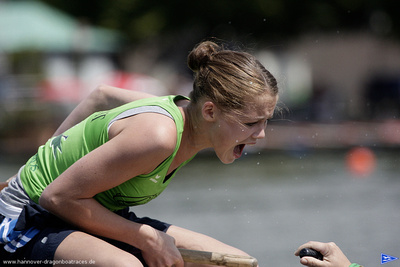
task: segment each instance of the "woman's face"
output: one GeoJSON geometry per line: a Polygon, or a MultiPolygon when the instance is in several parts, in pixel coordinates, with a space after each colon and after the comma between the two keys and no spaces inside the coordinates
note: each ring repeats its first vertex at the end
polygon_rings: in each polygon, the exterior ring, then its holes
{"type": "Polygon", "coordinates": [[[240,158],[246,145],[255,145],[258,139],[262,139],[265,138],[265,130],[268,121],[273,115],[278,98],[277,96],[273,97],[268,95],[257,100],[256,107],[247,107],[245,110],[244,115],[240,116],[236,116],[234,120],[227,118],[220,113],[213,127],[212,144],[216,154],[221,161],[226,164],[232,163],[236,159],[240,158]]]}

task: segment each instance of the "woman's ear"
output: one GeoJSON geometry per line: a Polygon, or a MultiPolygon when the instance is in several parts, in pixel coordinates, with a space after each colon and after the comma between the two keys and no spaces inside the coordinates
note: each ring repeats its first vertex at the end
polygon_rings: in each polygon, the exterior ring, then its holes
{"type": "Polygon", "coordinates": [[[213,102],[209,101],[207,101],[203,104],[202,109],[202,115],[205,121],[210,122],[212,122],[216,120],[216,117],[218,110],[216,106],[213,102]]]}

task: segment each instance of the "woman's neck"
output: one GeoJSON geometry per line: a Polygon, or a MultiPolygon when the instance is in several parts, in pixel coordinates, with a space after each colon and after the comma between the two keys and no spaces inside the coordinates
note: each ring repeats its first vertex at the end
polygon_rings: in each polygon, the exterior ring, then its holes
{"type": "Polygon", "coordinates": [[[207,133],[207,129],[202,125],[201,120],[194,117],[194,114],[192,114],[192,110],[187,106],[180,106],[179,108],[182,114],[184,122],[184,128],[182,136],[180,151],[182,148],[182,153],[187,155],[188,159],[200,151],[206,148],[210,147],[210,143],[208,142],[207,133]]]}

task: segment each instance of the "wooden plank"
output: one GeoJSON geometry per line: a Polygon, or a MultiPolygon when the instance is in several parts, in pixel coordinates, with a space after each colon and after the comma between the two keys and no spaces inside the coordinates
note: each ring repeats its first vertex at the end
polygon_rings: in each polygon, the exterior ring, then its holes
{"type": "Polygon", "coordinates": [[[236,255],[221,253],[204,251],[181,249],[179,250],[185,262],[189,262],[201,264],[215,265],[219,266],[236,267],[257,267],[258,263],[256,259],[252,257],[248,256],[236,255]]]}

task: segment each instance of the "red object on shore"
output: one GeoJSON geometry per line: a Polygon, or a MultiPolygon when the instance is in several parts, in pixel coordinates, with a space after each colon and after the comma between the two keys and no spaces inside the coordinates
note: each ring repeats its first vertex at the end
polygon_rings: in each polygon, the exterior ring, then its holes
{"type": "Polygon", "coordinates": [[[375,168],[376,162],[375,156],[371,149],[364,147],[358,147],[350,150],[347,154],[346,159],[346,163],[348,168],[351,173],[357,176],[364,177],[369,175],[373,172],[375,168]]]}

